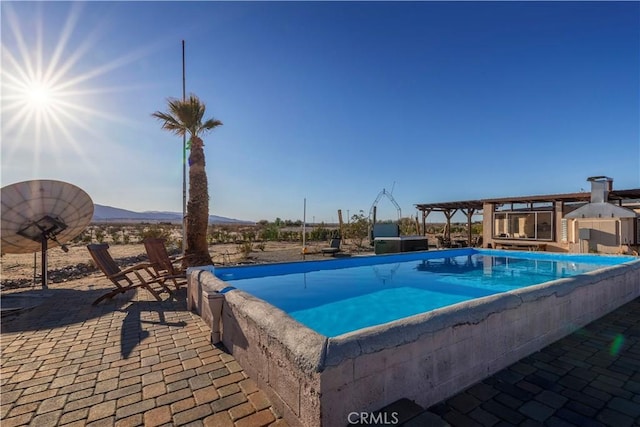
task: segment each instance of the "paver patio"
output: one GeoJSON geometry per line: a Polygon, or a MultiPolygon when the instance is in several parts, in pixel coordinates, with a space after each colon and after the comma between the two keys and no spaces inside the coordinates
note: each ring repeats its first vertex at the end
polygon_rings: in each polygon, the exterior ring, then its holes
{"type": "MultiPolygon", "coordinates": [[[[210,333],[200,318],[186,310],[185,289],[176,292],[175,299],[158,302],[143,290],[119,296],[96,307],[90,304],[109,285],[107,281],[97,276],[74,288],[54,284],[43,303],[29,311],[2,318],[0,385],[2,427],[25,425],[52,426],[132,426],[189,425],[250,427],[287,425],[273,409],[268,398],[243,371],[233,357],[210,343],[210,333]]],[[[26,290],[23,294],[43,294],[43,290],[26,290]]]]}
{"type": "MultiPolygon", "coordinates": [[[[95,307],[90,304],[110,284],[100,276],[52,286],[41,304],[28,311],[2,319],[0,383],[1,427],[23,425],[46,426],[231,426],[242,427],[287,425],[274,408],[268,398],[244,372],[232,355],[210,344],[208,330],[202,319],[186,310],[184,289],[176,293],[176,299],[157,302],[143,290],[118,297],[95,307]]],[[[499,426],[522,425],[577,426],[640,426],[640,298],[456,395],[426,410],[406,402],[397,403],[392,409],[400,412],[400,425],[407,427],[438,426],[499,426]]],[[[23,294],[42,294],[42,290],[24,290],[23,294]]]]}
{"type": "Polygon", "coordinates": [[[436,405],[407,423],[404,427],[420,427],[430,425],[479,426],[607,426],[615,427],[640,426],[640,297],[566,337],[525,358],[462,392],[436,405]],[[443,421],[432,415],[438,415],[443,421]]]}

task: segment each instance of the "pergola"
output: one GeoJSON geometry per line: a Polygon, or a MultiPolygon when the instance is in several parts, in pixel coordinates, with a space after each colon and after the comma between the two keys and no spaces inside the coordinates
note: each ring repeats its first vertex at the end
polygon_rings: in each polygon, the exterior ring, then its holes
{"type": "Polygon", "coordinates": [[[614,200],[618,201],[618,205],[622,205],[622,201],[626,201],[633,200],[637,201],[640,205],[640,188],[635,189],[621,190],[614,190],[610,191],[608,197],[610,202],[614,201],[614,200]]]}
{"type": "Polygon", "coordinates": [[[460,210],[467,218],[468,243],[471,244],[472,236],[471,224],[473,215],[483,210],[483,200],[470,200],[468,201],[446,202],[441,203],[419,204],[415,205],[417,209],[422,212],[422,217],[423,233],[426,234],[426,217],[432,212],[441,212],[445,215],[447,223],[446,230],[446,236],[449,241],[451,238],[451,218],[460,210]]]}

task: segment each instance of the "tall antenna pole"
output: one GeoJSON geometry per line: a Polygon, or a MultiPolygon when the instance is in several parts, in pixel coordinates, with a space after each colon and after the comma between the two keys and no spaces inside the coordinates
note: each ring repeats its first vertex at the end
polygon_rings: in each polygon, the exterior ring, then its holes
{"type": "Polygon", "coordinates": [[[306,243],[306,198],[304,198],[303,213],[302,235],[302,257],[304,261],[306,253],[307,252],[306,243]]]}
{"type": "MultiPolygon", "coordinates": [[[[186,250],[186,209],[187,203],[186,198],[187,194],[186,183],[186,132],[183,136],[183,161],[182,204],[182,254],[184,257],[186,250]]],[[[186,85],[185,81],[185,42],[186,41],[182,40],[182,93],[183,103],[186,99],[186,95],[185,90],[186,85]]]]}

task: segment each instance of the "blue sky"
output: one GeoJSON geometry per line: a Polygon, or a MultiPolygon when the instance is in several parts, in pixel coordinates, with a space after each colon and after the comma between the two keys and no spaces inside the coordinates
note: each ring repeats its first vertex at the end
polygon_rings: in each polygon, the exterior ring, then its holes
{"type": "MultiPolygon", "coordinates": [[[[204,136],[212,214],[248,220],[302,219],[305,197],[308,221],[337,222],[337,210],[367,213],[380,190],[392,191],[405,216],[416,215],[414,204],[588,190],[587,176],[611,175],[616,189],[640,188],[640,2],[169,2],[27,3],[7,1],[0,3],[2,40],[2,186],[29,179],[59,179],[82,187],[96,203],[134,210],[182,211],[182,139],[162,130],[150,113],[166,109],[166,98],[182,96],[182,39],[186,44],[186,88],[207,103],[207,115],[225,124],[204,136]]],[[[379,218],[396,219],[396,208],[384,197],[378,205],[379,218]]],[[[443,220],[434,213],[428,220],[443,220]]]]}

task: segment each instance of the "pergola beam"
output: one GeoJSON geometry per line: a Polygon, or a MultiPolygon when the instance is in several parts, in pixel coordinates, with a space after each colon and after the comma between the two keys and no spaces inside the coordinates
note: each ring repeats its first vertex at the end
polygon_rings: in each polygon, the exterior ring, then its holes
{"type": "Polygon", "coordinates": [[[467,225],[468,231],[467,236],[469,244],[471,246],[472,234],[471,230],[472,216],[475,214],[482,211],[483,207],[483,202],[478,200],[470,200],[472,201],[451,202],[428,204],[420,204],[416,205],[417,209],[422,212],[423,235],[426,235],[426,219],[429,214],[433,212],[440,212],[446,217],[446,229],[445,236],[450,242],[451,238],[451,219],[459,210],[464,213],[467,218],[467,225]]]}

